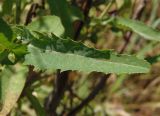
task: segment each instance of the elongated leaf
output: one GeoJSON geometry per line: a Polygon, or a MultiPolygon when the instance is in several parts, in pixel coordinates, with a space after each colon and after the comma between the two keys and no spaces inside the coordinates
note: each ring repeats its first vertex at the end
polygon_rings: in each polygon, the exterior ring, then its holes
{"type": "Polygon", "coordinates": [[[137,58],[133,56],[121,55],[115,55],[117,54],[110,52],[112,51],[102,51],[91,48],[89,48],[85,46],[81,43],[75,42],[71,40],[67,39],[62,39],[54,35],[51,37],[43,34],[37,33],[36,34],[31,43],[28,47],[28,49],[30,53],[25,56],[25,64],[29,65],[33,65],[38,69],[52,69],[73,70],[77,70],[86,72],[90,72],[94,71],[108,73],[143,73],[149,71],[149,65],[146,61],[138,59],[137,58]]]}
{"type": "Polygon", "coordinates": [[[59,17],[55,16],[44,16],[42,17],[41,17],[37,20],[34,21],[27,26],[30,30],[36,31],[49,33],[53,33],[58,36],[62,36],[64,33],[64,28],[59,17]]]}
{"type": "Polygon", "coordinates": [[[129,28],[133,31],[142,36],[146,39],[151,40],[160,41],[160,31],[158,31],[154,29],[151,27],[147,26],[143,23],[139,21],[128,19],[120,17],[117,17],[116,19],[116,23],[118,24],[129,28]]]}
{"type": "Polygon", "coordinates": [[[1,95],[0,100],[2,105],[1,108],[0,112],[0,116],[6,116],[10,111],[13,107],[17,101],[23,89],[25,82],[25,78],[24,78],[27,72],[27,68],[26,67],[17,65],[18,66],[14,67],[16,73],[13,72],[9,69],[5,69],[0,75],[1,76],[0,79],[0,88],[1,90],[0,97],[1,95]]]}
{"type": "Polygon", "coordinates": [[[143,60],[139,60],[135,58],[133,58],[129,56],[121,56],[121,59],[126,61],[119,61],[118,57],[116,56],[112,56],[115,57],[117,58],[114,59],[113,57],[113,62],[111,57],[110,61],[91,58],[73,54],[66,54],[58,52],[53,51],[51,52],[44,52],[46,53],[41,52],[38,48],[35,47],[30,45],[29,48],[29,50],[30,54],[26,55],[25,60],[25,64],[32,65],[39,69],[62,69],[63,71],[66,70],[77,70],[86,72],[90,72],[94,71],[108,73],[144,73],[148,71],[149,65],[145,62],[143,60]],[[142,65],[138,64],[140,63],[144,65],[142,65]]]}
{"type": "Polygon", "coordinates": [[[38,116],[46,116],[46,114],[43,107],[41,105],[36,97],[32,95],[32,91],[29,89],[26,90],[27,97],[31,103],[35,110],[38,116]]]}

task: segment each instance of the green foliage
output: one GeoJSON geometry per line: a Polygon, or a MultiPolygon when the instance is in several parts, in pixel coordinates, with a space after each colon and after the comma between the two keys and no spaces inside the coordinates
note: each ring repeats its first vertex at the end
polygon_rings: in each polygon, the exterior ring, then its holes
{"type": "Polygon", "coordinates": [[[84,20],[84,16],[80,9],[74,6],[69,6],[70,13],[72,21],[73,22],[77,20],[85,21],[84,20]]]}
{"type": "MultiPolygon", "coordinates": [[[[150,51],[151,52],[155,46],[159,46],[160,36],[160,31],[152,28],[141,21],[125,18],[126,17],[130,17],[132,10],[130,7],[134,7],[133,3],[129,0],[120,1],[114,0],[109,1],[107,0],[92,0],[93,3],[91,7],[92,14],[84,18],[84,14],[88,9],[83,10],[87,3],[79,0],[48,0],[44,3],[39,2],[32,4],[33,0],[4,0],[2,4],[0,1],[0,6],[2,6],[1,13],[3,17],[0,17],[0,116],[8,115],[14,106],[20,111],[24,110],[23,103],[22,104],[18,102],[17,106],[15,105],[18,99],[22,99],[34,108],[37,115],[39,116],[43,116],[47,115],[42,104],[45,100],[40,100],[41,98],[36,94],[35,90],[43,85],[48,87],[43,95],[43,99],[49,94],[48,88],[55,83],[57,84],[54,89],[56,93],[59,83],[56,79],[52,79],[53,75],[58,68],[59,70],[56,78],[60,76],[66,76],[61,72],[66,71],[69,78],[66,83],[68,84],[67,89],[68,91],[63,93],[68,95],[64,99],[63,103],[59,103],[62,107],[56,109],[57,114],[63,115],[63,113],[68,113],[68,110],[72,109],[78,102],[76,100],[82,100],[81,98],[77,97],[76,92],[80,92],[81,96],[82,97],[87,95],[89,90],[98,82],[93,79],[88,79],[89,82],[85,79],[87,74],[93,72],[101,72],[106,74],[111,73],[120,74],[143,73],[147,73],[150,71],[151,65],[160,61],[160,55],[157,53],[149,57],[145,54],[150,51]],[[119,54],[112,50],[107,49],[112,48],[118,51],[121,51],[121,43],[123,43],[122,39],[127,31],[132,31],[144,38],[142,46],[138,37],[132,43],[136,50],[131,50],[130,54],[134,53],[136,55],[119,54]],[[70,71],[83,71],[85,76],[82,80],[79,77],[78,80],[74,74],[67,73],[70,71]],[[74,35],[78,29],[79,41],[74,41],[74,35]],[[23,25],[26,20],[32,20],[27,26],[23,25]],[[83,21],[83,25],[78,25],[82,23],[74,21],[83,21]],[[91,38],[96,38],[96,41],[92,42],[91,38]],[[115,27],[118,27],[118,31],[114,31],[115,27]],[[75,88],[73,82],[77,82],[75,88]],[[119,30],[125,33],[118,33],[119,30]],[[73,100],[68,102],[68,98],[73,100]],[[114,45],[107,45],[111,43],[114,45]],[[93,47],[87,47],[91,45],[93,47]],[[76,90],[74,94],[74,89],[76,90]]],[[[112,94],[117,92],[126,78],[126,75],[121,75],[111,87],[108,94],[112,94]]],[[[159,19],[154,22],[157,17],[156,13],[158,8],[157,0],[153,0],[153,6],[157,4],[157,6],[152,10],[148,25],[154,23],[155,27],[159,25],[159,19]]],[[[130,36],[122,47],[126,50],[130,43],[132,38],[130,36]]],[[[24,115],[18,113],[14,115],[24,115]]],[[[47,97],[50,101],[50,96],[47,97]]],[[[52,94],[52,96],[57,97],[52,94]]]]}
{"type": "Polygon", "coordinates": [[[9,40],[13,39],[12,38],[12,31],[9,25],[7,25],[7,24],[1,17],[0,19],[0,33],[3,33],[8,39],[9,40]]]}
{"type": "Polygon", "coordinates": [[[65,29],[65,33],[66,31],[65,35],[71,37],[73,37],[73,32],[74,32],[73,30],[72,19],[70,14],[71,12],[69,8],[69,6],[66,0],[57,0],[59,1],[55,0],[46,0],[48,1],[52,16],[53,15],[55,15],[60,17],[63,25],[64,25],[65,29]]]}
{"type": "Polygon", "coordinates": [[[11,14],[12,13],[12,9],[14,1],[15,0],[4,0],[2,8],[3,10],[3,15],[6,14],[11,14]]]}
{"type": "Polygon", "coordinates": [[[81,43],[75,42],[71,40],[67,39],[62,39],[54,35],[50,36],[40,33],[35,33],[35,36],[30,41],[30,45],[28,46],[28,50],[30,54],[25,55],[25,64],[32,65],[33,65],[38,69],[54,69],[71,70],[78,70],[87,72],[98,71],[96,72],[113,73],[143,73],[148,71],[149,66],[150,65],[145,62],[146,61],[140,60],[135,57],[124,55],[116,55],[112,52],[107,50],[106,51],[102,51],[91,48],[89,48],[85,46],[81,43]]]}
{"type": "Polygon", "coordinates": [[[151,57],[147,57],[146,59],[149,63],[153,64],[159,62],[160,60],[160,55],[158,55],[151,57]]]}
{"type": "Polygon", "coordinates": [[[7,115],[10,111],[17,101],[19,97],[20,96],[25,84],[25,79],[26,81],[25,77],[27,72],[27,68],[23,66],[17,65],[15,65],[15,66],[11,68],[7,68],[3,70],[0,74],[0,98],[1,106],[0,115],[3,116],[7,115]]]}
{"type": "Polygon", "coordinates": [[[151,27],[146,26],[144,23],[137,21],[133,20],[120,17],[116,17],[116,22],[118,25],[122,25],[122,26],[130,28],[130,29],[140,35],[146,39],[151,40],[160,41],[160,32],[156,30],[151,27]]]}
{"type": "Polygon", "coordinates": [[[62,71],[69,70],[78,70],[86,72],[90,72],[94,71],[108,73],[144,73],[149,71],[149,66],[145,61],[136,59],[129,56],[118,56],[120,57],[114,56],[109,59],[105,61],[106,60],[95,59],[77,55],[69,53],[67,54],[65,54],[53,51],[51,52],[42,52],[38,49],[33,46],[29,46],[29,50],[30,54],[26,55],[25,60],[25,64],[32,65],[33,65],[38,69],[62,69],[62,71]],[[123,59],[123,61],[120,61],[120,59],[123,59]],[[141,63],[141,65],[138,64],[141,63]],[[133,62],[134,60],[134,64],[133,62]],[[78,61],[80,62],[77,62],[78,61]]]}
{"type": "Polygon", "coordinates": [[[58,36],[62,36],[64,33],[64,28],[59,17],[55,16],[45,16],[41,17],[37,20],[30,23],[27,27],[29,29],[33,31],[43,32],[48,33],[53,33],[58,36]]]}
{"type": "Polygon", "coordinates": [[[32,91],[28,89],[27,88],[26,93],[28,98],[34,108],[35,109],[38,116],[46,116],[46,114],[43,107],[42,107],[37,98],[33,95],[32,96],[32,91]]]}
{"type": "Polygon", "coordinates": [[[12,63],[11,64],[16,62],[20,60],[27,52],[27,48],[26,45],[24,45],[13,43],[7,40],[7,38],[2,34],[0,34],[0,54],[1,52],[0,60],[1,64],[8,64],[12,63]],[[12,53],[15,55],[15,59],[13,63],[12,61],[8,58],[8,56],[11,52],[12,53]]]}

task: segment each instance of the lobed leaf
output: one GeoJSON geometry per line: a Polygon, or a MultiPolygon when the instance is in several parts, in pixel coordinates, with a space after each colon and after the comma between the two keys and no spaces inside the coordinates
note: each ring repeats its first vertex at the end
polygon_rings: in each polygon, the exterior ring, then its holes
{"type": "Polygon", "coordinates": [[[32,39],[30,45],[28,45],[28,52],[30,53],[25,56],[25,64],[28,65],[32,65],[39,69],[45,70],[46,69],[54,69],[71,70],[77,70],[86,72],[90,72],[94,71],[108,73],[144,73],[149,71],[149,67],[150,65],[145,61],[137,58],[133,56],[121,55],[117,55],[111,51],[107,50],[105,51],[98,50],[93,48],[89,48],[85,46],[81,43],[79,42],[75,42],[69,39],[62,39],[54,35],[50,36],[36,32],[34,37],[32,39]]]}
{"type": "Polygon", "coordinates": [[[132,59],[132,56],[120,56],[118,57],[113,55],[110,59],[106,60],[102,59],[97,59],[89,57],[82,56],[74,54],[66,53],[66,54],[54,51],[48,52],[42,52],[36,47],[32,45],[29,45],[29,50],[30,54],[27,54],[25,58],[25,64],[29,65],[33,65],[38,69],[43,69],[41,70],[48,69],[62,69],[63,71],[68,70],[77,70],[86,72],[90,72],[94,71],[108,73],[119,73],[117,74],[124,73],[144,73],[149,71],[149,64],[143,60],[140,60],[134,57],[132,59]]]}

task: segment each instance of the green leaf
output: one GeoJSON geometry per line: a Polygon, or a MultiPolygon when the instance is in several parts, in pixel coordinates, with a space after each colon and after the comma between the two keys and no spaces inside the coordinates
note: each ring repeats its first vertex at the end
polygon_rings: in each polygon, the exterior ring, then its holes
{"type": "Polygon", "coordinates": [[[25,77],[27,73],[27,67],[22,66],[18,65],[15,65],[15,66],[11,68],[7,68],[3,70],[0,74],[0,100],[2,107],[1,105],[0,116],[6,116],[15,105],[15,104],[17,101],[19,97],[20,96],[24,86],[25,82],[25,77]]]}
{"type": "Polygon", "coordinates": [[[136,33],[142,36],[146,39],[151,40],[160,41],[160,31],[156,30],[151,27],[147,26],[143,23],[139,21],[128,19],[120,17],[116,17],[116,23],[119,25],[121,25],[129,28],[136,33]]]}
{"type": "Polygon", "coordinates": [[[61,20],[63,25],[64,25],[65,29],[65,36],[72,37],[73,35],[74,29],[73,31],[72,18],[70,8],[66,0],[46,0],[48,1],[52,16],[53,15],[59,16],[61,20]]]}
{"type": "Polygon", "coordinates": [[[36,31],[48,33],[53,33],[58,36],[62,36],[64,33],[64,28],[59,17],[55,16],[44,16],[42,17],[41,17],[38,19],[32,22],[27,26],[28,28],[29,29],[33,31],[36,31]]]}
{"type": "Polygon", "coordinates": [[[108,73],[144,73],[149,71],[149,64],[145,61],[137,58],[133,56],[121,55],[117,55],[108,50],[105,51],[97,50],[93,48],[89,48],[85,46],[81,43],[72,41],[73,40],[66,39],[62,39],[54,35],[52,36],[48,36],[44,34],[36,33],[36,35],[34,39],[33,37],[31,43],[28,47],[29,55],[28,53],[25,57],[25,64],[28,65],[32,65],[39,69],[45,70],[46,69],[54,69],[71,70],[77,70],[86,72],[90,72],[94,71],[108,73]]]}
{"type": "Polygon", "coordinates": [[[3,51],[1,52],[0,53],[0,63],[4,61],[7,57],[9,53],[8,51],[3,51]]]}
{"type": "Polygon", "coordinates": [[[79,8],[74,6],[70,6],[70,10],[72,21],[73,22],[77,20],[82,20],[83,21],[84,20],[84,16],[80,9],[79,8]]]}
{"type": "Polygon", "coordinates": [[[42,107],[37,98],[33,95],[32,96],[32,91],[28,88],[26,91],[27,97],[31,103],[35,110],[38,116],[46,116],[46,114],[43,107],[42,107]]]}
{"type": "Polygon", "coordinates": [[[0,51],[4,51],[6,49],[12,49],[12,43],[7,40],[6,35],[5,37],[3,33],[0,33],[0,51]]]}
{"type": "Polygon", "coordinates": [[[3,12],[3,14],[11,14],[12,13],[12,9],[14,1],[15,0],[4,0],[2,8],[3,12]]]}
{"type": "Polygon", "coordinates": [[[153,64],[159,62],[160,62],[160,54],[155,56],[149,57],[146,58],[146,59],[149,63],[153,64]]]}
{"type": "Polygon", "coordinates": [[[9,58],[10,59],[9,57],[8,59],[8,55],[11,53],[14,53],[15,57],[15,61],[14,63],[15,63],[22,57],[27,53],[27,49],[26,45],[13,43],[7,40],[5,36],[1,33],[0,34],[0,56],[1,54],[0,59],[0,63],[3,64],[11,64],[14,62],[10,62],[9,58]]]}
{"type": "Polygon", "coordinates": [[[8,40],[11,40],[12,38],[12,34],[13,34],[11,29],[9,25],[1,18],[0,19],[0,33],[2,33],[6,36],[8,40]]]}

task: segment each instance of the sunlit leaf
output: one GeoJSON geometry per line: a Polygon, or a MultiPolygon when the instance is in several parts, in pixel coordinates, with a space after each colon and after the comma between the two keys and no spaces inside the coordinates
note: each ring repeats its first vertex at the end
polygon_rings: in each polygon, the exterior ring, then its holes
{"type": "Polygon", "coordinates": [[[160,31],[156,30],[151,27],[150,27],[139,21],[128,19],[120,17],[117,17],[116,19],[116,23],[118,24],[129,28],[134,32],[140,35],[146,39],[151,40],[160,41],[160,31]]]}
{"type": "Polygon", "coordinates": [[[15,104],[17,101],[19,97],[20,96],[24,86],[26,78],[25,80],[25,77],[27,72],[27,68],[23,66],[17,65],[13,67],[13,69],[8,68],[4,69],[0,74],[0,100],[2,107],[1,105],[0,116],[6,116],[15,105],[15,104]],[[13,70],[14,70],[16,71],[14,72],[13,70]]]}
{"type": "Polygon", "coordinates": [[[93,48],[89,48],[78,42],[75,42],[69,39],[62,39],[54,35],[50,36],[48,36],[45,34],[36,33],[35,36],[28,47],[29,55],[28,53],[25,57],[25,64],[34,66],[38,69],[42,69],[43,70],[48,69],[52,69],[73,70],[77,70],[86,72],[90,72],[94,71],[108,73],[141,73],[148,72],[149,70],[149,65],[146,61],[138,59],[137,58],[133,56],[121,55],[117,55],[111,51],[107,50],[105,51],[97,50],[93,48]]]}

